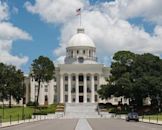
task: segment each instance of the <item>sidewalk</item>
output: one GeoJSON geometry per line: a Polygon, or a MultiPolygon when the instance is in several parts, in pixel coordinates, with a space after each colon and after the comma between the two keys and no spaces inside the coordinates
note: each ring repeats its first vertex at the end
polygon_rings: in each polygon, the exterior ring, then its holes
{"type": "Polygon", "coordinates": [[[38,119],[38,117],[36,118],[29,119],[21,120],[17,121],[7,122],[0,123],[0,128],[5,127],[7,127],[17,125],[24,123],[34,122],[43,120],[47,119],[44,115],[44,118],[39,117],[38,119]]]}
{"type": "Polygon", "coordinates": [[[154,120],[143,119],[139,119],[140,123],[141,122],[149,123],[162,125],[162,121],[154,120]]]}
{"type": "Polygon", "coordinates": [[[60,113],[58,114],[54,114],[42,115],[38,115],[32,116],[32,119],[19,120],[19,121],[6,122],[0,123],[0,128],[5,127],[7,127],[17,125],[24,123],[26,123],[40,121],[48,119],[50,120],[51,119],[57,119],[55,118],[59,119],[62,118],[62,114],[61,116],[60,113]]]}
{"type": "MultiPolygon", "coordinates": [[[[147,119],[141,119],[140,117],[139,121],[141,122],[155,124],[162,125],[162,121],[157,120],[153,120],[149,119],[151,120],[147,119]]],[[[126,115],[116,115],[115,118],[121,119],[125,120],[126,119],[126,115]]]]}

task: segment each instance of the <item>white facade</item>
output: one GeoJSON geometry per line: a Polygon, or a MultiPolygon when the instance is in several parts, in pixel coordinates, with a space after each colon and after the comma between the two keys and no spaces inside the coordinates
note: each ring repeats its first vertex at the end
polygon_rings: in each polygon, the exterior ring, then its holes
{"type": "MultiPolygon", "coordinates": [[[[98,96],[97,91],[99,88],[101,84],[105,84],[106,83],[105,78],[108,78],[110,74],[110,68],[106,67],[102,64],[97,63],[96,49],[95,45],[91,39],[84,33],[84,29],[83,28],[79,28],[74,36],[69,40],[68,47],[66,48],[66,52],[65,63],[63,64],[58,64],[55,71],[56,81],[52,80],[51,82],[47,83],[43,83],[41,84],[39,100],[39,104],[41,105],[48,104],[46,103],[51,104],[54,102],[66,103],[66,102],[70,103],[74,102],[77,103],[81,103],[81,102],[85,103],[89,102],[93,103],[101,101],[98,96]]],[[[37,92],[37,85],[38,85],[34,80],[30,78],[30,85],[29,100],[33,102],[36,100],[37,92]]]]}
{"type": "MultiPolygon", "coordinates": [[[[109,67],[105,67],[104,65],[97,62],[96,49],[95,45],[91,39],[86,35],[83,28],[79,28],[76,33],[69,41],[66,51],[65,63],[63,64],[58,64],[55,69],[55,73],[56,79],[51,81],[47,83],[41,83],[40,92],[39,99],[38,97],[39,105],[43,105],[52,104],[55,102],[64,103],[68,102],[69,103],[85,103],[92,102],[90,103],[101,102],[107,102],[107,101],[101,100],[97,94],[97,90],[100,89],[100,85],[105,84],[107,83],[105,79],[109,78],[110,74],[110,69],[109,67]]],[[[30,102],[28,101],[34,102],[36,101],[38,90],[38,83],[33,79],[29,77],[27,77],[25,81],[26,87],[26,103],[30,102]]],[[[109,100],[108,101],[110,102],[115,105],[119,102],[113,98],[109,100]]]]}

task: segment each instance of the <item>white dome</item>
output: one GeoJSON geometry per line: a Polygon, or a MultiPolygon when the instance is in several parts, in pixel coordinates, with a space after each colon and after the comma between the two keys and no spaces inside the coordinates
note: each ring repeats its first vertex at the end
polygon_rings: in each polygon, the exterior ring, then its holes
{"type": "Polygon", "coordinates": [[[88,37],[85,33],[84,35],[84,30],[79,30],[78,33],[73,36],[70,40],[68,46],[69,47],[82,46],[95,47],[95,45],[91,39],[89,37],[89,35],[88,37]]]}

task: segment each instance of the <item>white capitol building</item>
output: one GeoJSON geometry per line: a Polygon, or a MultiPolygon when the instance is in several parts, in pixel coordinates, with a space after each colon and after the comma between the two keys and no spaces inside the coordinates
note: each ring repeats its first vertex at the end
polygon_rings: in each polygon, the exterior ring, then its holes
{"type": "MultiPolygon", "coordinates": [[[[42,105],[47,104],[51,104],[55,102],[64,103],[88,103],[104,102],[99,97],[97,93],[97,91],[100,87],[100,85],[108,83],[106,81],[106,80],[110,75],[110,69],[109,67],[105,67],[104,65],[97,62],[96,49],[94,42],[85,34],[85,30],[82,28],[78,28],[76,33],[69,41],[68,45],[66,49],[66,56],[64,60],[64,64],[58,64],[55,69],[55,73],[56,79],[51,81],[48,83],[43,83],[41,84],[39,100],[39,104],[42,105]]],[[[33,103],[36,99],[38,86],[36,82],[31,78],[29,77],[26,81],[27,85],[26,102],[32,101],[33,103]]],[[[118,98],[112,98],[108,101],[114,104],[118,104],[117,103],[122,100],[118,98]]],[[[124,100],[121,102],[125,103],[128,101],[124,100]]]]}
{"type": "MultiPolygon", "coordinates": [[[[55,65],[55,76],[56,78],[47,83],[43,83],[41,84],[39,97],[38,99],[39,105],[46,105],[56,103],[92,103],[109,102],[113,104],[113,105],[117,105],[119,101],[124,104],[128,104],[128,100],[123,97],[112,97],[106,101],[100,99],[97,90],[99,90],[101,85],[106,84],[107,84],[106,79],[108,79],[110,75],[110,68],[105,66],[105,65],[97,62],[96,49],[94,42],[85,34],[85,30],[82,28],[78,28],[76,33],[69,41],[68,45],[66,49],[66,56],[63,64],[59,64],[55,65]]],[[[32,78],[27,76],[25,79],[26,88],[26,92],[25,103],[31,102],[35,102],[37,97],[38,85],[38,83],[32,78]]],[[[11,103],[16,105],[16,103],[13,99],[11,103]]],[[[9,101],[4,102],[7,104],[8,102],[9,101]]],[[[22,104],[22,102],[19,103],[22,104]]]]}

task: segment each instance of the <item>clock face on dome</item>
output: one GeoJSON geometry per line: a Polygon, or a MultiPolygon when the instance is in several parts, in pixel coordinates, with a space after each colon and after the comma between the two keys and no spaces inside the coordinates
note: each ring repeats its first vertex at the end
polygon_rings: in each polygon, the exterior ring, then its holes
{"type": "Polygon", "coordinates": [[[83,63],[84,62],[84,58],[83,57],[79,57],[78,60],[79,63],[83,63]]]}

